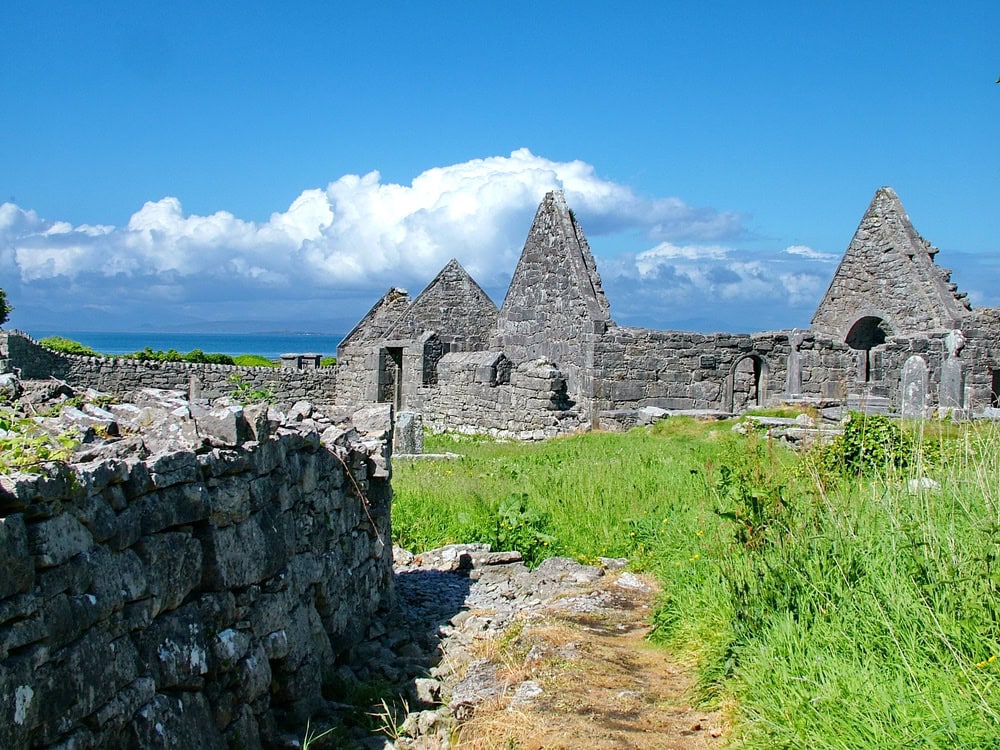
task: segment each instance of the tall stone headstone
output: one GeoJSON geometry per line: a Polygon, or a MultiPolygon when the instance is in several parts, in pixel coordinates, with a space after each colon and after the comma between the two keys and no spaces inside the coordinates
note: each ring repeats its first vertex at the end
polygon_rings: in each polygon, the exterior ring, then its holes
{"type": "Polygon", "coordinates": [[[408,411],[403,411],[398,413],[395,423],[393,439],[393,452],[397,454],[414,455],[423,453],[423,424],[422,415],[416,412],[408,411]]]}
{"type": "Polygon", "coordinates": [[[924,359],[916,354],[906,360],[903,367],[901,379],[901,412],[903,417],[924,418],[927,414],[928,376],[928,368],[924,359]]]}
{"type": "Polygon", "coordinates": [[[787,362],[786,379],[786,386],[785,391],[787,396],[797,396],[801,394],[802,390],[802,363],[801,359],[800,348],[804,340],[804,335],[798,331],[793,331],[789,338],[790,349],[787,362]]]}
{"type": "Polygon", "coordinates": [[[961,410],[964,406],[964,374],[960,354],[966,343],[965,335],[958,329],[950,331],[945,340],[947,355],[942,364],[940,389],[939,394],[939,405],[942,410],[961,410]]]}

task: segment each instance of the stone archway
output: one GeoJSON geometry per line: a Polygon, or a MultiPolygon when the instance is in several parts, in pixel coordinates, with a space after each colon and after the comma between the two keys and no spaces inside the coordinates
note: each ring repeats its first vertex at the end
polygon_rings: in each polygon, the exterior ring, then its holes
{"type": "Polygon", "coordinates": [[[727,382],[726,405],[728,410],[733,413],[741,413],[749,409],[764,405],[767,392],[767,378],[769,370],[766,360],[758,354],[747,354],[734,361],[727,382]]]}
{"type": "Polygon", "coordinates": [[[863,353],[858,358],[858,382],[867,383],[871,381],[872,371],[871,349],[884,344],[888,336],[893,333],[884,318],[873,315],[867,315],[856,320],[850,327],[845,337],[845,343],[852,349],[863,353]]]}

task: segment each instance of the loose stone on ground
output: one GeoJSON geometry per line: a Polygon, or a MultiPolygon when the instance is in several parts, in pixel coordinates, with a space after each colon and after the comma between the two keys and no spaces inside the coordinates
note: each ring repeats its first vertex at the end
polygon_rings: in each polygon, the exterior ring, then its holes
{"type": "Polygon", "coordinates": [[[648,622],[658,587],[651,579],[623,569],[627,560],[604,559],[599,566],[587,566],[567,558],[551,558],[530,572],[517,552],[493,552],[486,544],[455,545],[417,555],[396,549],[396,587],[398,607],[368,650],[382,653],[384,674],[400,677],[399,688],[407,697],[408,715],[400,716],[398,736],[359,738],[364,747],[405,750],[430,750],[436,748],[706,748],[721,746],[724,727],[721,716],[696,710],[688,703],[692,680],[689,669],[673,662],[665,651],[647,642],[648,622]]]}

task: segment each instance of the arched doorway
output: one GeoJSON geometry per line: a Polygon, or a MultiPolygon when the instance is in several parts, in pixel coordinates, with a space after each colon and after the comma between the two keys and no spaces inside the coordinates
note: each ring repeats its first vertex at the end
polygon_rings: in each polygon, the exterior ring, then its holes
{"type": "Polygon", "coordinates": [[[891,330],[887,322],[881,317],[870,315],[859,318],[850,328],[845,338],[845,342],[850,348],[863,353],[859,356],[858,367],[858,381],[866,383],[871,381],[872,372],[871,349],[883,344],[891,334],[891,330]]]}
{"type": "Polygon", "coordinates": [[[747,354],[734,362],[728,379],[727,408],[733,413],[741,413],[751,408],[763,406],[766,399],[768,367],[766,360],[761,356],[754,354],[747,354]]]}

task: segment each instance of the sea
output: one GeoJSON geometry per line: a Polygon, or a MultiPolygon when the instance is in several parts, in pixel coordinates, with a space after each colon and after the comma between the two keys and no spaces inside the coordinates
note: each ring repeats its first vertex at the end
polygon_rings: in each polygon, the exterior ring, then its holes
{"type": "Polygon", "coordinates": [[[118,355],[138,351],[148,347],[154,350],[166,351],[172,349],[185,354],[198,348],[206,353],[218,353],[234,356],[245,354],[253,354],[277,361],[282,354],[319,354],[325,357],[335,356],[337,344],[343,339],[345,334],[273,332],[269,333],[244,333],[140,332],[105,332],[58,330],[28,329],[27,333],[37,340],[51,336],[62,336],[90,347],[101,354],[118,355]]]}

